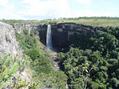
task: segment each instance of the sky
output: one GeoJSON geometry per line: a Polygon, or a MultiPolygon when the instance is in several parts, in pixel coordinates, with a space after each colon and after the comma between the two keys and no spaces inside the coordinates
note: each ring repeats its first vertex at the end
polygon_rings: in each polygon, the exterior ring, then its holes
{"type": "Polygon", "coordinates": [[[119,17],[119,0],[0,0],[0,19],[45,19],[62,18],[79,17],[86,16],[90,17],[95,16],[100,16],[115,17],[119,17]]]}

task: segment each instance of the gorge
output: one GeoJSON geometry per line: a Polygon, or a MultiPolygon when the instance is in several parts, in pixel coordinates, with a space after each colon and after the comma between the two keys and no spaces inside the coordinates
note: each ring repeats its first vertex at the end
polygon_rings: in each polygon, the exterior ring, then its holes
{"type": "Polygon", "coordinates": [[[1,80],[5,82],[4,83],[0,83],[6,89],[8,88],[6,87],[15,87],[12,89],[18,89],[18,87],[20,87],[19,89],[75,89],[118,89],[119,87],[118,78],[119,78],[118,74],[119,68],[119,27],[99,27],[79,24],[73,23],[50,23],[50,25],[46,24],[20,24],[16,23],[18,24],[5,25],[7,24],[0,25],[1,28],[3,32],[0,33],[1,35],[1,39],[0,46],[1,44],[1,49],[2,51],[2,46],[4,46],[6,52],[4,53],[8,53],[12,52],[15,53],[14,57],[12,57],[16,59],[9,58],[8,54],[8,58],[4,58],[6,61],[4,65],[2,61],[0,63],[5,66],[1,73],[0,74],[6,76],[1,76],[1,80]],[[18,83],[6,83],[6,81],[10,80],[12,77],[18,83]],[[54,49],[56,54],[50,52],[52,51],[47,51],[47,49],[49,49],[54,51],[54,49]],[[22,54],[23,55],[18,56],[17,57],[18,54],[22,54]],[[10,66],[6,64],[9,62],[10,66]],[[18,75],[22,77],[17,78],[18,75]],[[16,54],[16,50],[18,50],[17,54],[16,54]],[[7,60],[13,60],[11,61],[6,62],[8,61],[7,60]],[[6,74],[6,71],[8,71],[8,74],[6,74]],[[21,57],[20,61],[18,59],[21,57]],[[3,45],[6,44],[6,46],[3,45]],[[9,34],[7,33],[10,32],[9,34]],[[16,33],[16,38],[15,36],[16,33]]]}

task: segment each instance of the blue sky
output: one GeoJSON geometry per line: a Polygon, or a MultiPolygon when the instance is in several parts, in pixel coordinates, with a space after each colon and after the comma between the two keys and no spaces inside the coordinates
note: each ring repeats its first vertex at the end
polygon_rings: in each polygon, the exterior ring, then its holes
{"type": "Polygon", "coordinates": [[[72,17],[89,16],[106,16],[115,17],[119,17],[119,0],[0,0],[0,19],[48,19],[53,18],[68,17],[72,17]]]}

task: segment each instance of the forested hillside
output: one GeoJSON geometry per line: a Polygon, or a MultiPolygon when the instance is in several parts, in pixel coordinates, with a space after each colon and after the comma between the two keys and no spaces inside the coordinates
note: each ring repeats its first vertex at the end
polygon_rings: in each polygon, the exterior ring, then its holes
{"type": "Polygon", "coordinates": [[[85,30],[84,32],[76,33],[71,37],[72,39],[70,43],[70,50],[64,53],[63,52],[59,53],[59,56],[61,60],[62,68],[62,69],[68,77],[68,81],[69,89],[119,89],[119,28],[107,27],[104,28],[95,30],[94,32],[91,32],[87,34],[86,34],[85,30]]]}

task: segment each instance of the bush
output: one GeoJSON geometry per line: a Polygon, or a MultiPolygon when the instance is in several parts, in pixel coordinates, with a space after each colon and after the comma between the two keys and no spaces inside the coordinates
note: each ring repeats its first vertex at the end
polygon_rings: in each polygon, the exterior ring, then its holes
{"type": "Polygon", "coordinates": [[[13,76],[18,70],[21,66],[20,64],[19,66],[19,61],[20,63],[19,59],[16,59],[11,56],[12,55],[7,54],[4,54],[0,55],[0,88],[5,87],[6,84],[7,86],[7,82],[12,78],[10,77],[14,77],[13,76]]]}

